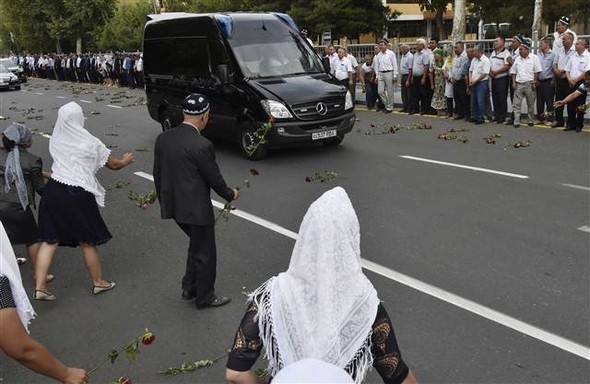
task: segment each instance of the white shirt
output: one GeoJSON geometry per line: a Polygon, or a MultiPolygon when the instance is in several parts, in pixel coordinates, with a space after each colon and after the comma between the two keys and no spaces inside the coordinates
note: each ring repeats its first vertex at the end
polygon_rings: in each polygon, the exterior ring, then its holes
{"type": "Polygon", "coordinates": [[[516,83],[523,83],[533,81],[535,73],[541,72],[542,68],[538,56],[534,54],[530,53],[525,59],[521,56],[518,57],[513,64],[510,70],[511,75],[516,75],[516,83]]]}
{"type": "Polygon", "coordinates": [[[401,56],[400,67],[400,71],[401,75],[408,75],[410,72],[412,68],[414,56],[413,55],[409,50],[407,53],[401,56]]]}
{"type": "Polygon", "coordinates": [[[565,68],[565,72],[569,72],[571,78],[576,78],[588,70],[590,70],[590,53],[586,49],[581,55],[576,52],[572,55],[570,59],[565,68]]]}
{"type": "Polygon", "coordinates": [[[350,61],[353,69],[355,70],[359,65],[357,60],[352,54],[348,53],[347,52],[346,59],[347,57],[350,61]]]}
{"type": "Polygon", "coordinates": [[[430,62],[431,57],[430,53],[427,49],[422,49],[422,51],[415,51],[412,68],[412,76],[421,76],[424,74],[425,66],[430,65],[431,61],[430,62]]]}
{"type": "MultiPolygon", "coordinates": [[[[491,70],[498,70],[505,65],[509,65],[508,57],[511,57],[510,53],[507,49],[503,49],[501,52],[493,51],[490,56],[491,66],[491,70]]],[[[494,78],[499,79],[508,76],[508,71],[495,75],[494,78]]]]}
{"type": "Polygon", "coordinates": [[[471,79],[478,77],[478,83],[482,81],[488,80],[489,76],[489,72],[491,67],[491,63],[489,58],[483,54],[479,59],[474,57],[471,62],[469,70],[471,79]],[[483,73],[486,76],[480,77],[483,73]]]}
{"type": "Polygon", "coordinates": [[[334,76],[339,80],[344,80],[349,78],[349,73],[354,72],[350,61],[347,57],[343,57],[342,59],[339,59],[338,63],[335,68],[335,71],[334,76]]]}
{"type": "Polygon", "coordinates": [[[377,56],[377,65],[376,70],[379,72],[386,72],[393,71],[393,75],[396,76],[398,75],[398,69],[396,57],[394,52],[388,49],[384,52],[380,51],[377,56]]]}
{"type": "Polygon", "coordinates": [[[465,50],[463,50],[463,51],[460,55],[453,58],[450,73],[450,77],[456,80],[461,80],[463,77],[463,67],[465,64],[469,59],[468,58],[465,50]]]}
{"type": "Polygon", "coordinates": [[[333,76],[335,73],[336,67],[338,63],[339,59],[337,53],[332,53],[334,54],[328,55],[328,56],[330,64],[330,72],[333,76]]]}

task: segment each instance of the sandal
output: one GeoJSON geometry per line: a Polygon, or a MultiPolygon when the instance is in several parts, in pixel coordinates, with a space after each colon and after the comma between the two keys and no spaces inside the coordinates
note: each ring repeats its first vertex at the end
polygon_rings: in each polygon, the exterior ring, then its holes
{"type": "Polygon", "coordinates": [[[95,295],[111,290],[116,286],[116,283],[114,282],[109,282],[109,285],[105,286],[93,286],[93,288],[92,293],[95,295]]]}
{"type": "Polygon", "coordinates": [[[54,280],[55,279],[55,275],[51,274],[47,274],[46,277],[46,283],[48,283],[54,280]]]}
{"type": "Polygon", "coordinates": [[[17,258],[17,263],[19,266],[25,264],[27,261],[27,259],[23,257],[17,257],[16,260],[17,258]]]}

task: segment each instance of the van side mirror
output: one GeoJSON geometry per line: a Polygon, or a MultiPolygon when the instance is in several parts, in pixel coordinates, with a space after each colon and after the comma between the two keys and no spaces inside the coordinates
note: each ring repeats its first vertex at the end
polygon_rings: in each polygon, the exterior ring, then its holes
{"type": "Polygon", "coordinates": [[[230,82],[229,77],[229,69],[227,64],[221,64],[216,66],[216,74],[221,84],[227,84],[230,82]]]}

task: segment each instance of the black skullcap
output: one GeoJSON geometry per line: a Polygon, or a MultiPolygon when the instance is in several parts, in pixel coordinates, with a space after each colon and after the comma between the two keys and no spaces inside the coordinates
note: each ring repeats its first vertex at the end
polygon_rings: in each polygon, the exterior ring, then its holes
{"type": "Polygon", "coordinates": [[[570,17],[568,16],[561,16],[558,21],[559,22],[563,23],[561,24],[569,25],[570,21],[570,17]]]}
{"type": "Polygon", "coordinates": [[[210,109],[210,105],[209,101],[207,97],[201,94],[195,93],[191,93],[184,99],[183,106],[183,113],[190,115],[200,115],[206,113],[210,109]]]}
{"type": "Polygon", "coordinates": [[[523,37],[523,36],[519,34],[515,34],[517,35],[514,35],[513,40],[516,40],[520,42],[521,43],[523,43],[524,38],[523,37]]]}
{"type": "Polygon", "coordinates": [[[532,45],[532,40],[528,38],[524,38],[521,44],[521,47],[523,47],[529,50],[531,50],[530,49],[532,45]]]}

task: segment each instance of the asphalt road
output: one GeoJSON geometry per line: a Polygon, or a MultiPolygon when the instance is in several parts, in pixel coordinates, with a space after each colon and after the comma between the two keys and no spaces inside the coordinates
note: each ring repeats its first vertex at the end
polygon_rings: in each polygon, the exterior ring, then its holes
{"type": "MultiPolygon", "coordinates": [[[[94,297],[79,249],[59,248],[51,270],[57,277],[50,287],[59,299],[54,302],[33,302],[38,314],[30,332],[68,364],[91,369],[113,348],[122,346],[148,326],[157,338],[131,365],[124,358],[93,373],[91,382],[104,383],[124,375],[136,383],[223,383],[224,362],[180,376],[161,376],[157,371],[183,363],[225,355],[244,309],[244,293],[253,289],[269,277],[286,269],[298,226],[309,204],[330,187],[341,185],[348,191],[361,223],[361,247],[367,273],[393,319],[403,356],[422,383],[590,383],[589,202],[589,134],[524,126],[518,129],[496,124],[475,125],[432,117],[382,114],[358,109],[356,126],[337,149],[318,146],[271,152],[269,158],[255,163],[242,159],[234,145],[216,142],[218,162],[229,185],[240,185],[246,177],[252,181],[236,204],[240,215],[218,224],[218,293],[230,295],[234,302],[222,308],[200,311],[180,299],[180,285],[188,239],[172,222],[160,220],[158,203],[142,210],[126,197],[129,190],[144,194],[152,190],[153,145],[161,127],[147,115],[142,91],[32,80],[19,92],[0,92],[0,125],[19,120],[39,131],[31,151],[43,157],[49,170],[48,140],[60,105],[76,99],[87,113],[86,127],[119,154],[134,151],[136,163],[118,172],[101,170],[98,177],[105,187],[110,186],[102,214],[115,238],[100,249],[105,277],[119,283],[114,291],[94,297]],[[326,171],[337,172],[337,180],[307,183],[304,177],[326,171]],[[467,138],[468,142],[436,139],[451,128],[467,138]],[[431,130],[410,129],[419,122],[433,125],[431,130]],[[483,138],[498,134],[495,144],[487,144],[483,138]],[[255,178],[248,174],[253,166],[261,173],[255,178]],[[393,124],[399,127],[395,134],[385,133],[393,124]],[[528,147],[514,148],[516,142],[529,143],[528,147]]],[[[39,383],[50,382],[0,355],[0,383],[39,383]]],[[[32,293],[33,286],[30,265],[20,267],[27,290],[32,293]]],[[[373,371],[366,382],[382,382],[373,371]]]]}

